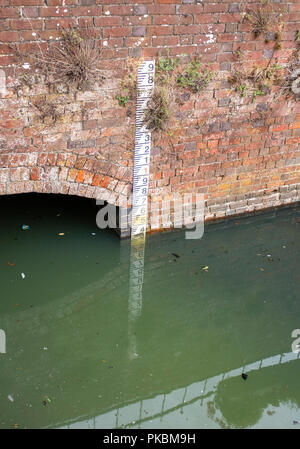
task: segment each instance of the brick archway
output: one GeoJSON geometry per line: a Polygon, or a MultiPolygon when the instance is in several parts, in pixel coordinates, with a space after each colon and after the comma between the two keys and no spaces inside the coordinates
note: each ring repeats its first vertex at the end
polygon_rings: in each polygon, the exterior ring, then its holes
{"type": "Polygon", "coordinates": [[[73,195],[89,198],[100,199],[117,206],[122,206],[128,195],[130,195],[132,184],[132,170],[119,164],[99,160],[94,157],[81,156],[73,154],[63,153],[32,153],[4,154],[2,153],[0,157],[0,195],[5,195],[27,193],[47,193],[73,195]]]}

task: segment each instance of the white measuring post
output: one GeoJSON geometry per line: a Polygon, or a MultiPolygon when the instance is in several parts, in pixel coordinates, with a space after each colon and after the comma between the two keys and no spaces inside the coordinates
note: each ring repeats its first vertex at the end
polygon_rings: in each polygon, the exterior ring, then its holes
{"type": "Polygon", "coordinates": [[[135,137],[134,170],[133,173],[133,190],[131,220],[131,243],[130,266],[129,295],[129,353],[131,358],[137,357],[135,334],[133,331],[134,324],[141,312],[142,306],[142,292],[144,273],[144,265],[145,243],[148,213],[148,200],[151,142],[151,133],[143,123],[143,119],[147,106],[148,101],[152,93],[154,85],[155,67],[155,61],[145,61],[138,67],[137,84],[136,126],[135,137]]]}
{"type": "Polygon", "coordinates": [[[138,80],[137,93],[136,118],[135,145],[134,162],[133,185],[132,214],[132,222],[131,233],[132,237],[146,233],[147,223],[147,209],[148,197],[150,162],[151,138],[151,133],[143,123],[143,119],[149,98],[151,96],[154,84],[155,68],[155,61],[145,61],[138,69],[137,82],[138,80]]]}

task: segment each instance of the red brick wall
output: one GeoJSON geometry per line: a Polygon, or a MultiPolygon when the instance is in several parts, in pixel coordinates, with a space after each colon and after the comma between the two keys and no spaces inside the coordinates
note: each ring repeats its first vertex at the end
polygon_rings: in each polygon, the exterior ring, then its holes
{"type": "MultiPolygon", "coordinates": [[[[124,74],[126,58],[131,57],[153,58],[170,49],[170,55],[202,55],[202,61],[210,64],[216,75],[214,80],[203,93],[189,96],[181,107],[174,111],[171,140],[165,136],[155,139],[152,152],[150,194],[162,195],[174,192],[203,192],[207,201],[206,217],[211,218],[245,212],[299,200],[300,164],[300,106],[296,101],[280,98],[268,106],[268,97],[258,97],[254,104],[249,98],[242,98],[231,89],[227,79],[238,64],[235,51],[239,48],[243,51],[244,66],[267,64],[274,42],[266,43],[263,36],[255,38],[248,24],[242,21],[239,5],[246,6],[246,1],[212,0],[97,0],[0,0],[0,68],[4,70],[7,78],[7,91],[0,96],[0,194],[36,191],[72,194],[105,199],[113,203],[131,190],[133,152],[132,135],[135,116],[129,117],[115,98],[120,80],[124,74]],[[20,50],[25,54],[37,48],[37,38],[43,47],[60,36],[60,28],[70,26],[87,27],[103,48],[103,67],[108,74],[104,87],[85,92],[52,94],[51,98],[62,110],[62,118],[53,127],[38,123],[30,104],[32,97],[46,95],[43,85],[25,90],[21,96],[14,91],[16,58],[10,47],[10,43],[19,43],[20,50]]],[[[288,0],[274,3],[285,8],[282,18],[284,25],[281,38],[282,48],[275,53],[279,63],[285,65],[297,45],[295,35],[300,26],[300,0],[288,0]]],[[[248,6],[255,6],[258,2],[248,1],[248,6]]]]}

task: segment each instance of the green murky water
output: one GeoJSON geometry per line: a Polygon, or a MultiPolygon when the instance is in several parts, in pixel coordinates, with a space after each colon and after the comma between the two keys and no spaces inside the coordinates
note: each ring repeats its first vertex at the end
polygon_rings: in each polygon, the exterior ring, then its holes
{"type": "Polygon", "coordinates": [[[300,328],[299,263],[300,208],[290,208],[258,216],[206,226],[202,240],[186,240],[182,231],[153,235],[147,239],[144,276],[142,309],[135,321],[129,320],[132,305],[129,295],[129,241],[120,242],[113,233],[101,231],[96,228],[94,203],[88,200],[42,195],[23,195],[0,199],[1,211],[0,257],[1,273],[0,328],[6,332],[7,352],[0,355],[0,428],[41,428],[47,427],[104,428],[124,427],[139,428],[291,427],[300,429],[300,363],[298,355],[292,352],[292,330],[300,328]],[[22,224],[30,224],[30,231],[21,231],[22,224]],[[247,381],[241,378],[242,371],[248,374],[247,381]]]}

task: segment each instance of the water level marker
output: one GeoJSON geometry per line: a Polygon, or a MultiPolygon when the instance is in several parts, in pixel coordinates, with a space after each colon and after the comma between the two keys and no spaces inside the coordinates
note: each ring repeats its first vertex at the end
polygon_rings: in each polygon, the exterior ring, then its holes
{"type": "Polygon", "coordinates": [[[151,133],[143,122],[143,118],[154,87],[155,65],[155,61],[145,61],[138,67],[137,82],[136,126],[135,135],[134,170],[133,173],[133,190],[131,220],[131,241],[130,264],[129,295],[129,334],[130,346],[129,351],[131,359],[137,357],[135,334],[133,330],[134,323],[141,313],[142,303],[142,293],[144,274],[144,266],[145,244],[147,226],[148,210],[148,201],[149,181],[150,165],[151,133]]]}

